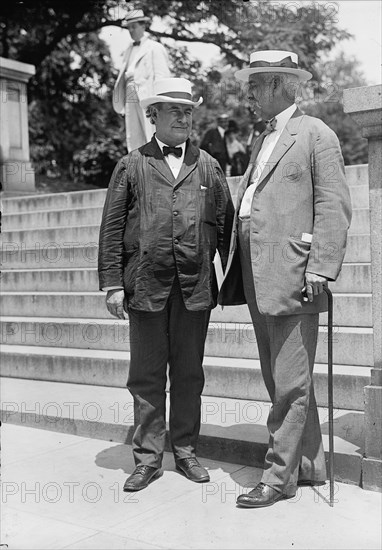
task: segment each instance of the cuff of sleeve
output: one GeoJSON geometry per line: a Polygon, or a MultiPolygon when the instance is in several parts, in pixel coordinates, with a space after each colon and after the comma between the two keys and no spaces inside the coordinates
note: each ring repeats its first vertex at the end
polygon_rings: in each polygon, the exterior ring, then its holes
{"type": "Polygon", "coordinates": [[[123,287],[117,286],[111,286],[109,287],[103,287],[101,290],[105,292],[109,291],[110,290],[123,290],[123,287]]]}

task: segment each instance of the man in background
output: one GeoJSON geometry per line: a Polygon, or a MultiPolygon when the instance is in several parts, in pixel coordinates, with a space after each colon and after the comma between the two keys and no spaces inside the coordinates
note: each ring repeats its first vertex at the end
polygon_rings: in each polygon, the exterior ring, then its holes
{"type": "Polygon", "coordinates": [[[226,169],[229,162],[225,134],[228,127],[229,119],[228,114],[220,114],[217,119],[217,123],[216,127],[208,129],[200,143],[200,148],[206,151],[219,162],[219,163],[225,175],[226,173],[226,169]]]}
{"type": "Polygon", "coordinates": [[[140,100],[152,95],[154,82],[159,79],[165,78],[170,76],[167,53],[163,45],[151,39],[145,31],[145,27],[150,18],[144,16],[143,10],[135,10],[127,15],[126,20],[128,29],[132,40],[124,54],[122,67],[115,85],[113,95],[113,107],[116,112],[125,116],[126,139],[128,153],[141,146],[151,139],[153,132],[153,127],[145,116],[144,111],[140,105],[140,100]]]}
{"type": "Polygon", "coordinates": [[[247,140],[246,149],[247,154],[249,159],[250,158],[253,147],[257,139],[260,135],[265,129],[265,124],[261,117],[256,111],[249,110],[249,114],[251,119],[251,128],[250,133],[247,140]]]}

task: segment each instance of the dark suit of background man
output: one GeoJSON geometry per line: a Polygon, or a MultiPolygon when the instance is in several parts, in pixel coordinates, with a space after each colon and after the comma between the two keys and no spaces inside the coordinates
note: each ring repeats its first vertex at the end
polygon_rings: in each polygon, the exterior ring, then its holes
{"type": "Polygon", "coordinates": [[[218,161],[224,173],[226,173],[226,168],[229,161],[225,137],[225,132],[228,128],[229,118],[227,114],[218,115],[217,122],[217,127],[208,129],[200,143],[200,148],[206,151],[218,161]]]}
{"type": "Polygon", "coordinates": [[[255,143],[249,165],[239,186],[235,220],[229,260],[221,291],[220,304],[248,304],[256,335],[263,378],[272,402],[268,419],[269,441],[261,482],[251,492],[238,496],[237,505],[256,508],[271,505],[281,499],[294,496],[298,485],[324,484],[326,477],[325,459],[312,379],[318,332],[319,312],[327,310],[326,297],[323,288],[329,280],[335,280],[341,268],[351,216],[350,196],[346,182],[340,145],[334,132],[319,119],[304,115],[295,104],[296,90],[301,82],[309,79],[311,74],[298,68],[298,56],[292,52],[265,51],[252,53],[250,67],[236,73],[238,79],[248,82],[248,99],[267,123],[267,127],[255,143]]]}
{"type": "Polygon", "coordinates": [[[100,289],[108,290],[106,301],[109,312],[122,320],[128,314],[130,325],[130,366],[127,385],[134,399],[136,428],[133,438],[133,451],[136,468],[125,484],[124,491],[142,490],[152,480],[159,476],[165,445],[166,371],[169,364],[170,392],[170,439],[177,469],[196,482],[209,481],[209,474],[196,459],[196,447],[200,426],[201,395],[204,383],[203,362],[204,348],[211,308],[216,307],[218,290],[213,260],[218,249],[224,270],[227,259],[234,210],[226,180],[217,161],[190,143],[189,137],[192,126],[192,110],[203,101],[192,102],[191,83],[182,77],[159,80],[154,85],[154,95],[140,102],[157,131],[151,141],[120,160],[111,178],[104,209],[99,241],[99,269],[100,289]]]}

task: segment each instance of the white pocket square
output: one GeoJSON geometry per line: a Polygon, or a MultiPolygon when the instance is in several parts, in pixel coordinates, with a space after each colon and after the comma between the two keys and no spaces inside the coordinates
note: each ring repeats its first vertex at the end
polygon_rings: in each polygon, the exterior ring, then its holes
{"type": "Polygon", "coordinates": [[[202,185],[200,187],[201,190],[205,190],[208,188],[202,185]]]}
{"type": "Polygon", "coordinates": [[[302,233],[301,240],[301,241],[309,243],[313,242],[312,241],[312,234],[306,233],[302,233]]]}

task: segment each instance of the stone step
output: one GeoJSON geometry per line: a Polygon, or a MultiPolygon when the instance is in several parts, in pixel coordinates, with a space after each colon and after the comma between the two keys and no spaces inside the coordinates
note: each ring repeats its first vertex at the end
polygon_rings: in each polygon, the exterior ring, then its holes
{"type": "Polygon", "coordinates": [[[353,235],[370,234],[370,215],[369,208],[353,208],[351,224],[349,230],[349,234],[353,235]]]}
{"type": "Polygon", "coordinates": [[[59,269],[36,269],[2,270],[2,274],[1,285],[2,291],[16,291],[21,288],[27,291],[90,291],[94,291],[98,290],[98,276],[96,268],[92,267],[79,269],[71,268],[59,269]]]}
{"type": "MultiPolygon", "coordinates": [[[[11,316],[23,312],[23,317],[53,316],[58,318],[63,317],[98,319],[112,319],[105,306],[105,294],[101,292],[8,292],[4,291],[0,297],[0,309],[3,316],[11,316]]],[[[371,294],[334,294],[334,324],[342,326],[372,327],[371,294]]],[[[244,306],[227,307],[223,309],[219,306],[212,310],[211,323],[227,322],[232,323],[251,323],[248,307],[244,306]]],[[[327,321],[327,313],[320,315],[320,324],[325,325],[327,321]]]]}
{"type": "Polygon", "coordinates": [[[355,185],[348,188],[350,189],[351,201],[353,208],[369,208],[369,185],[355,185]]]}
{"type": "Polygon", "coordinates": [[[54,210],[44,210],[16,213],[5,215],[3,219],[3,230],[17,230],[21,227],[30,229],[69,226],[80,226],[94,224],[100,224],[103,210],[102,206],[90,207],[83,208],[60,209],[54,210]]]}
{"type": "Polygon", "coordinates": [[[339,276],[336,282],[330,283],[330,287],[333,292],[340,293],[344,293],[348,292],[355,293],[371,293],[371,267],[370,263],[344,263],[339,276]]]}
{"type": "MultiPolygon", "coordinates": [[[[2,251],[8,251],[30,249],[41,250],[45,250],[49,248],[59,248],[63,246],[75,248],[90,246],[98,243],[99,237],[99,225],[83,225],[85,226],[39,228],[24,230],[20,230],[2,231],[2,238],[3,244],[2,251]]],[[[361,235],[349,234],[346,254],[345,259],[349,262],[370,262],[370,235],[365,233],[361,235]]],[[[324,252],[330,257],[332,249],[330,248],[324,252]]]]}
{"type": "MultiPolygon", "coordinates": [[[[99,191],[88,191],[89,195],[84,192],[79,192],[63,194],[42,195],[27,202],[25,196],[16,202],[12,199],[4,199],[4,229],[10,229],[22,227],[44,227],[64,225],[84,225],[100,221],[106,193],[104,189],[99,191]],[[94,212],[94,218],[90,214],[94,212]]],[[[353,185],[349,187],[353,209],[369,208],[369,188],[367,183],[363,185],[353,185]]],[[[236,201],[237,189],[241,178],[234,177],[229,180],[232,197],[236,201]]]]}
{"type": "MultiPolygon", "coordinates": [[[[4,422],[118,442],[131,443],[134,426],[133,401],[127,389],[75,384],[2,378],[2,392],[6,399],[2,403],[1,415],[4,422]]],[[[266,423],[271,404],[263,402],[203,396],[201,408],[201,429],[198,444],[198,456],[236,463],[262,467],[267,446],[268,438],[266,423]]],[[[363,420],[364,416],[362,412],[337,409],[335,414],[334,431],[334,471],[336,480],[359,484],[364,443],[363,420]]],[[[326,408],[319,408],[319,415],[323,436],[324,450],[328,453],[328,412],[326,408]]]]}
{"type": "Polygon", "coordinates": [[[99,242],[99,224],[95,225],[68,227],[61,227],[39,228],[26,230],[2,231],[2,238],[5,249],[10,246],[18,246],[22,249],[23,247],[27,248],[44,249],[48,247],[60,246],[81,247],[92,245],[99,242]]]}
{"type": "Polygon", "coordinates": [[[352,235],[348,235],[346,251],[344,261],[348,263],[364,263],[371,262],[370,234],[358,235],[352,235]]]}
{"type": "MultiPolygon", "coordinates": [[[[52,210],[74,208],[103,206],[106,195],[106,189],[100,189],[98,190],[92,190],[62,193],[42,194],[37,194],[3,199],[4,214],[20,212],[28,212],[38,210],[52,210]]],[[[350,187],[359,186],[368,187],[368,164],[360,165],[346,166],[345,169],[347,182],[350,187]]],[[[236,194],[236,190],[241,177],[228,178],[228,183],[232,194],[236,194]]],[[[357,203],[353,202],[355,207],[357,203]]]]}
{"type": "MultiPolygon", "coordinates": [[[[63,249],[55,248],[39,252],[31,249],[27,251],[8,251],[3,253],[3,265],[1,285],[3,291],[17,291],[21,289],[25,291],[98,291],[97,256],[97,248],[90,246],[82,248],[76,247],[72,248],[68,247],[63,249]]],[[[344,263],[338,280],[330,285],[332,292],[371,293],[371,271],[369,263],[350,264],[344,263]]]]}
{"type": "MultiPolygon", "coordinates": [[[[125,387],[129,367],[130,355],[129,351],[120,351],[9,345],[3,345],[2,350],[2,376],[9,377],[79,384],[87,384],[116,387],[125,387]]],[[[204,361],[205,383],[204,394],[210,396],[267,401],[269,398],[262,377],[259,360],[215,357],[205,356],[204,361]]],[[[359,410],[364,410],[363,388],[370,383],[370,370],[361,366],[333,365],[333,391],[335,408],[359,410]]],[[[316,363],[314,370],[314,379],[316,399],[319,406],[328,406],[328,388],[327,365],[316,363]]]]}
{"type": "Polygon", "coordinates": [[[98,255],[98,242],[89,243],[84,246],[75,244],[64,246],[57,243],[49,243],[45,246],[40,246],[38,242],[34,247],[27,248],[23,245],[16,243],[2,243],[0,250],[0,261],[3,268],[15,270],[32,268],[35,269],[49,269],[86,268],[97,267],[98,255]]]}
{"type": "MultiPolygon", "coordinates": [[[[1,318],[1,344],[16,345],[27,345],[72,348],[126,351],[129,349],[129,322],[116,319],[101,319],[93,320],[80,318],[30,317],[9,316],[1,318]]],[[[206,355],[220,357],[253,358],[258,359],[258,352],[253,328],[251,323],[239,323],[217,322],[209,325],[206,343],[206,355]]],[[[338,364],[368,366],[372,365],[373,355],[372,329],[363,327],[344,327],[335,325],[333,333],[333,362],[338,364]]],[[[327,359],[327,334],[326,327],[320,327],[316,358],[317,363],[325,363],[327,359]]]]}
{"type": "Polygon", "coordinates": [[[345,167],[346,178],[347,182],[350,187],[355,186],[361,186],[368,185],[368,164],[361,164],[357,165],[353,165],[345,167]]]}
{"type": "Polygon", "coordinates": [[[106,189],[94,190],[59,193],[31,195],[27,196],[10,198],[2,200],[3,206],[4,214],[10,214],[20,212],[29,212],[43,210],[51,210],[75,208],[88,207],[96,207],[103,206],[106,195],[106,189]]]}
{"type": "Polygon", "coordinates": [[[27,248],[44,249],[48,247],[61,246],[80,247],[98,243],[99,235],[99,224],[95,225],[89,225],[69,227],[56,227],[42,228],[8,231],[2,231],[3,249],[7,250],[11,246],[12,247],[19,246],[21,250],[23,247],[27,248]]]}
{"type": "MultiPolygon", "coordinates": [[[[335,293],[333,296],[333,318],[335,326],[364,327],[372,327],[372,303],[371,294],[349,294],[335,293]]],[[[214,309],[211,316],[211,322],[216,323],[251,323],[251,318],[247,304],[240,306],[227,306],[222,309],[219,305],[214,309]]],[[[327,325],[327,312],[320,314],[320,325],[327,325]]],[[[100,307],[104,307],[104,297],[101,304],[100,302],[100,307]]],[[[13,308],[7,309],[13,312],[18,311],[13,308]]]]}
{"type": "MultiPolygon", "coordinates": [[[[16,213],[5,215],[3,219],[3,231],[18,231],[20,227],[29,229],[66,227],[83,226],[97,224],[101,224],[102,211],[103,207],[87,207],[85,208],[80,208],[49,210],[44,210],[16,213]]],[[[349,234],[365,234],[370,233],[370,225],[369,208],[360,208],[358,204],[353,210],[352,220],[349,232],[349,234]]],[[[356,188],[358,192],[360,188],[356,188]]]]}

